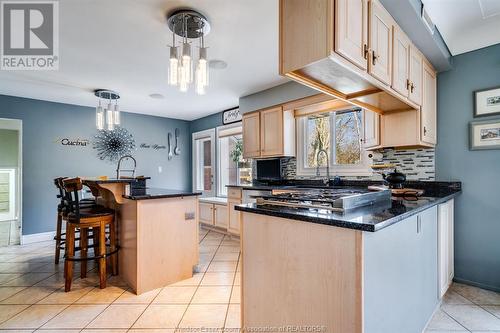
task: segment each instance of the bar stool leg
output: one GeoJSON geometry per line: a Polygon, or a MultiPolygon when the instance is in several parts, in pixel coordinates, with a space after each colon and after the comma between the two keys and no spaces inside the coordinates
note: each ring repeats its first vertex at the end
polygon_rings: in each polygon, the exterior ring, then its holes
{"type": "Polygon", "coordinates": [[[100,289],[104,289],[106,286],[106,231],[106,226],[104,222],[101,222],[99,229],[99,255],[102,256],[99,260],[99,271],[100,285],[100,289]]]}
{"type": "MultiPolygon", "coordinates": [[[[81,258],[83,258],[87,257],[88,249],[88,229],[86,228],[81,228],[80,231],[80,238],[81,258]]],[[[80,263],[81,269],[80,275],[81,279],[86,278],[87,272],[87,261],[83,259],[80,263]]]]}
{"type": "Polygon", "coordinates": [[[70,291],[73,275],[73,267],[74,263],[72,260],[68,260],[68,258],[72,258],[74,255],[75,230],[75,226],[67,222],[66,233],[66,257],[64,269],[65,283],[65,290],[66,292],[70,291]]]}
{"type": "Polygon", "coordinates": [[[55,254],[55,264],[58,265],[59,263],[60,255],[60,251],[62,227],[62,213],[60,212],[59,211],[57,215],[56,230],[56,235],[55,254]]]}
{"type": "MultiPolygon", "coordinates": [[[[110,223],[110,251],[112,252],[116,250],[116,227],[114,221],[110,223]]],[[[117,262],[118,257],[117,254],[119,253],[115,253],[113,254],[112,254],[110,259],[111,261],[112,275],[118,275],[118,266],[117,262]]]]}
{"type": "MultiPolygon", "coordinates": [[[[99,227],[93,227],[92,230],[93,245],[94,257],[95,255],[96,257],[99,252],[99,245],[98,247],[99,241],[99,227]]],[[[94,263],[98,265],[99,261],[97,258],[94,263]]]]}

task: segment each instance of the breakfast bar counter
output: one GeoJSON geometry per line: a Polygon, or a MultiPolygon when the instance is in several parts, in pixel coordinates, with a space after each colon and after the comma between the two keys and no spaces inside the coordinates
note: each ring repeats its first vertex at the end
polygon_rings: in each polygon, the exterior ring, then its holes
{"type": "Polygon", "coordinates": [[[138,295],[151,290],[169,285],[178,281],[192,277],[194,267],[198,262],[198,214],[197,210],[199,193],[187,191],[130,186],[135,180],[124,180],[120,179],[103,181],[86,179],[84,182],[99,191],[100,200],[107,206],[115,209],[117,216],[118,237],[120,249],[118,254],[119,268],[119,274],[138,295]]]}

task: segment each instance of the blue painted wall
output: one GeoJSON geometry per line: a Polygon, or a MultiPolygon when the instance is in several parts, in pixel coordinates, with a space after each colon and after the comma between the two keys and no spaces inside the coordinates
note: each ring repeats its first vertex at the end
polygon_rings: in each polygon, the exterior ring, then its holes
{"type": "Polygon", "coordinates": [[[222,118],[222,116],[223,112],[219,112],[205,117],[194,120],[190,122],[190,127],[191,133],[193,133],[205,130],[212,128],[215,128],[223,125],[222,118]]]}
{"type": "Polygon", "coordinates": [[[454,57],[453,58],[453,70],[438,74],[438,144],[436,150],[436,163],[437,179],[442,180],[457,179],[463,182],[463,194],[456,199],[455,218],[455,276],[457,280],[500,291],[500,194],[500,150],[470,151],[468,125],[473,119],[473,91],[486,88],[500,86],[500,44],[454,57]]]}
{"type": "MultiPolygon", "coordinates": [[[[21,98],[0,95],[0,118],[22,119],[23,124],[23,234],[25,235],[55,230],[55,211],[57,203],[56,194],[52,179],[59,176],[82,176],[115,175],[116,164],[99,160],[91,145],[84,147],[61,146],[60,138],[81,139],[92,139],[96,133],[95,124],[95,112],[93,108],[21,98]]],[[[131,132],[136,141],[136,145],[144,143],[167,145],[167,133],[179,127],[181,135],[179,142],[182,154],[168,161],[166,150],[138,149],[133,153],[138,163],[137,174],[151,176],[150,186],[178,189],[191,189],[191,171],[190,164],[191,156],[190,123],[186,121],[127,113],[122,113],[123,126],[131,132]],[[158,166],[163,167],[163,172],[159,173],[158,166]]]]}

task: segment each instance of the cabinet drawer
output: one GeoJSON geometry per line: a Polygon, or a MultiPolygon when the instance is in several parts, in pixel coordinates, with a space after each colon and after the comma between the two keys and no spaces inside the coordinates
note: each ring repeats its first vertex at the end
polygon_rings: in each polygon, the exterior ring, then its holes
{"type": "Polygon", "coordinates": [[[241,188],[231,187],[229,187],[228,190],[228,198],[233,199],[241,199],[242,193],[242,192],[241,188]]]}

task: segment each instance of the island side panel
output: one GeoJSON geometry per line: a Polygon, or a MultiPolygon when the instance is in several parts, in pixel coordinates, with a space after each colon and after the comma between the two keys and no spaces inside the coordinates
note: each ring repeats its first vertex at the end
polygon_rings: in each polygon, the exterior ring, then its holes
{"type": "Polygon", "coordinates": [[[120,248],[118,253],[119,263],[119,274],[135,292],[137,289],[137,210],[137,201],[131,200],[124,200],[122,205],[118,205],[119,209],[116,216],[118,216],[119,220],[117,224],[119,244],[120,248]]]}
{"type": "Polygon", "coordinates": [[[137,294],[165,286],[192,277],[193,267],[197,264],[198,256],[198,228],[197,197],[187,197],[165,198],[138,201],[138,222],[137,226],[138,250],[137,294]],[[193,218],[186,219],[186,214],[192,214],[193,218]]]}
{"type": "Polygon", "coordinates": [[[392,332],[421,333],[439,303],[438,297],[437,268],[437,211],[435,206],[374,233],[364,233],[363,237],[364,257],[364,332],[392,332]]]}
{"type": "Polygon", "coordinates": [[[242,217],[241,243],[242,247],[242,322],[244,328],[295,326],[326,326],[324,332],[339,333],[362,333],[362,236],[360,231],[255,214],[243,212],[242,217]]]}

